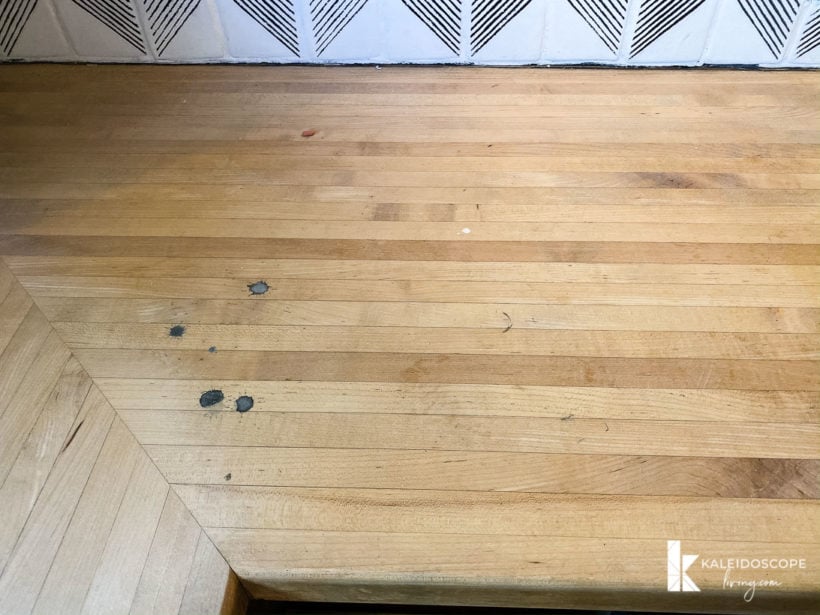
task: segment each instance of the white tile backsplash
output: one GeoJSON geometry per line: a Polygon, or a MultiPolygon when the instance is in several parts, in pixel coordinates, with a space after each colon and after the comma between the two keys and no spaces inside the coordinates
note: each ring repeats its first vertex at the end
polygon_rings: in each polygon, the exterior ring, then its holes
{"type": "MultiPolygon", "coordinates": [[[[56,60],[154,62],[465,63],[494,65],[599,63],[625,65],[674,65],[733,64],[820,67],[820,3],[816,0],[514,0],[37,0],[27,19],[0,21],[0,60],[56,60]],[[786,15],[786,25],[775,26],[765,15],[786,15]],[[652,41],[639,53],[630,53],[641,40],[652,41]]],[[[0,11],[11,12],[27,5],[28,0],[0,0],[0,11]]]]}

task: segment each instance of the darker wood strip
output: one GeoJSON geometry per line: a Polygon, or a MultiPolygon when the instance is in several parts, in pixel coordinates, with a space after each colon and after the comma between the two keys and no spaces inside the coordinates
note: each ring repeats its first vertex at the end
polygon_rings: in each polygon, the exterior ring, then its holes
{"type": "Polygon", "coordinates": [[[667,359],[635,359],[631,358],[377,353],[363,352],[292,352],[236,351],[232,352],[83,349],[76,349],[77,355],[93,377],[202,379],[361,382],[406,382],[472,384],[503,384],[640,388],[725,389],[820,391],[820,362],[810,361],[667,359]]]}
{"type": "MultiPolygon", "coordinates": [[[[137,142],[123,139],[109,138],[102,140],[91,137],[54,137],[46,140],[0,135],[0,143],[8,151],[31,152],[81,152],[85,155],[105,153],[212,154],[269,154],[273,151],[282,156],[473,156],[487,157],[530,156],[541,157],[584,156],[593,159],[597,156],[615,155],[631,157],[703,157],[702,144],[672,143],[655,143],[613,144],[604,142],[594,143],[569,143],[558,141],[540,141],[536,143],[525,143],[496,140],[486,143],[454,141],[444,145],[440,143],[313,140],[308,143],[265,139],[250,141],[220,140],[145,140],[137,142]]],[[[772,158],[813,157],[817,155],[817,147],[812,144],[760,143],[710,143],[709,156],[742,159],[748,157],[772,158]]],[[[779,190],[779,203],[813,203],[808,194],[812,190],[779,190]]],[[[242,97],[234,97],[235,105],[242,105],[242,97]]],[[[84,93],[82,103],[88,104],[88,93],[84,93]]],[[[52,94],[44,94],[49,101],[55,100],[52,94]]],[[[59,104],[65,104],[65,97],[61,97],[59,104]]],[[[223,105],[226,96],[218,97],[223,105]]],[[[0,104],[4,94],[0,89],[0,104]]],[[[147,102],[140,100],[140,106],[147,102]]]]}
{"type": "Polygon", "coordinates": [[[12,256],[180,257],[371,260],[491,262],[561,262],[683,264],[758,264],[811,265],[820,264],[820,246],[811,244],[713,244],[691,243],[607,242],[469,241],[296,239],[209,237],[137,237],[0,235],[0,254],[12,256]]]}

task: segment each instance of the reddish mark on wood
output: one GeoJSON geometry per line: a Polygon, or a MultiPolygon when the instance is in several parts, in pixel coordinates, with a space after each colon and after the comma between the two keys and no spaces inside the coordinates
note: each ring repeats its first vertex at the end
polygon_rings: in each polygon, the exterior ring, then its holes
{"type": "Polygon", "coordinates": [[[316,131],[312,129],[310,129],[302,131],[301,136],[304,137],[311,137],[315,135],[316,131]]]}

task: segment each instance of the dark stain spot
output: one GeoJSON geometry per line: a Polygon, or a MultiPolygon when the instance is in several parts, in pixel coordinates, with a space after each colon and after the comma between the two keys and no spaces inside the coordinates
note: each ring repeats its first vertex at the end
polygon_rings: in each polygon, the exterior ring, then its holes
{"type": "Polygon", "coordinates": [[[266,293],[269,289],[269,285],[265,282],[260,280],[247,286],[249,290],[252,295],[261,295],[266,293]]]}
{"type": "Polygon", "coordinates": [[[236,398],[236,411],[242,413],[249,411],[254,405],[254,401],[252,397],[245,395],[236,398]]]}
{"type": "Polygon", "coordinates": [[[230,481],[232,477],[232,475],[230,472],[226,474],[224,478],[226,482],[227,481],[230,481]]]}
{"type": "Polygon", "coordinates": [[[205,408],[213,406],[223,401],[225,396],[221,390],[210,390],[203,393],[200,398],[199,402],[201,407],[205,408]]]}
{"type": "Polygon", "coordinates": [[[508,313],[504,312],[502,312],[503,316],[507,319],[508,323],[507,327],[501,333],[505,333],[512,329],[513,325],[513,322],[511,318],[508,313]]]}
{"type": "Polygon", "coordinates": [[[212,346],[208,348],[208,352],[211,353],[215,353],[217,350],[216,346],[212,346]]]}
{"type": "Polygon", "coordinates": [[[528,562],[531,564],[541,564],[542,562],[538,560],[529,560],[528,562]]]}
{"type": "Polygon", "coordinates": [[[182,325],[175,325],[170,328],[169,333],[170,337],[182,337],[186,331],[186,327],[182,325]]]}
{"type": "Polygon", "coordinates": [[[61,452],[64,452],[71,445],[79,430],[82,426],[85,420],[82,420],[70,435],[67,440],[61,452]]]}
{"type": "Polygon", "coordinates": [[[567,415],[560,418],[561,421],[568,421],[573,419],[574,418],[574,414],[571,413],[567,415]]]}

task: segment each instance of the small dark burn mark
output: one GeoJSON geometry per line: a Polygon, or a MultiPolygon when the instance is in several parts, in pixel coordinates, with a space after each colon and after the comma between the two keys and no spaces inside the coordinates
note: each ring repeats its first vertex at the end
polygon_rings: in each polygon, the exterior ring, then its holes
{"type": "Polygon", "coordinates": [[[533,564],[541,564],[542,562],[538,560],[529,560],[528,563],[533,564]]]}
{"type": "Polygon", "coordinates": [[[84,423],[84,419],[80,421],[80,422],[68,438],[61,452],[65,452],[72,443],[75,438],[77,433],[84,423]]]}
{"type": "Polygon", "coordinates": [[[203,393],[200,398],[199,402],[201,407],[205,408],[213,406],[223,401],[225,396],[221,390],[210,390],[203,393]]]}
{"type": "Polygon", "coordinates": [[[212,346],[208,348],[208,352],[211,353],[215,353],[217,350],[216,346],[212,346]]]}
{"type": "Polygon", "coordinates": [[[604,431],[608,432],[609,431],[609,427],[607,423],[605,421],[604,423],[604,427],[605,427],[604,431]]]}
{"type": "Polygon", "coordinates": [[[492,148],[493,146],[493,144],[489,144],[488,143],[487,148],[492,148]]]}
{"type": "Polygon", "coordinates": [[[247,285],[249,290],[252,295],[261,295],[266,293],[269,289],[269,285],[264,281],[260,281],[247,285]]]}
{"type": "Polygon", "coordinates": [[[229,471],[224,477],[225,481],[229,481],[232,479],[232,475],[229,471]]]}
{"type": "Polygon", "coordinates": [[[507,319],[508,323],[507,327],[501,333],[505,333],[512,329],[513,325],[513,322],[511,318],[508,313],[504,312],[501,313],[505,316],[506,320],[507,319]]]}
{"type": "Polygon", "coordinates": [[[175,325],[170,328],[169,333],[170,337],[182,337],[186,331],[186,327],[182,325],[175,325]]]}
{"type": "Polygon", "coordinates": [[[572,413],[568,414],[568,415],[561,417],[560,421],[568,421],[573,419],[575,415],[572,413]]]}
{"type": "Polygon", "coordinates": [[[242,413],[249,411],[254,405],[254,401],[252,397],[245,395],[236,398],[236,411],[242,413]]]}

